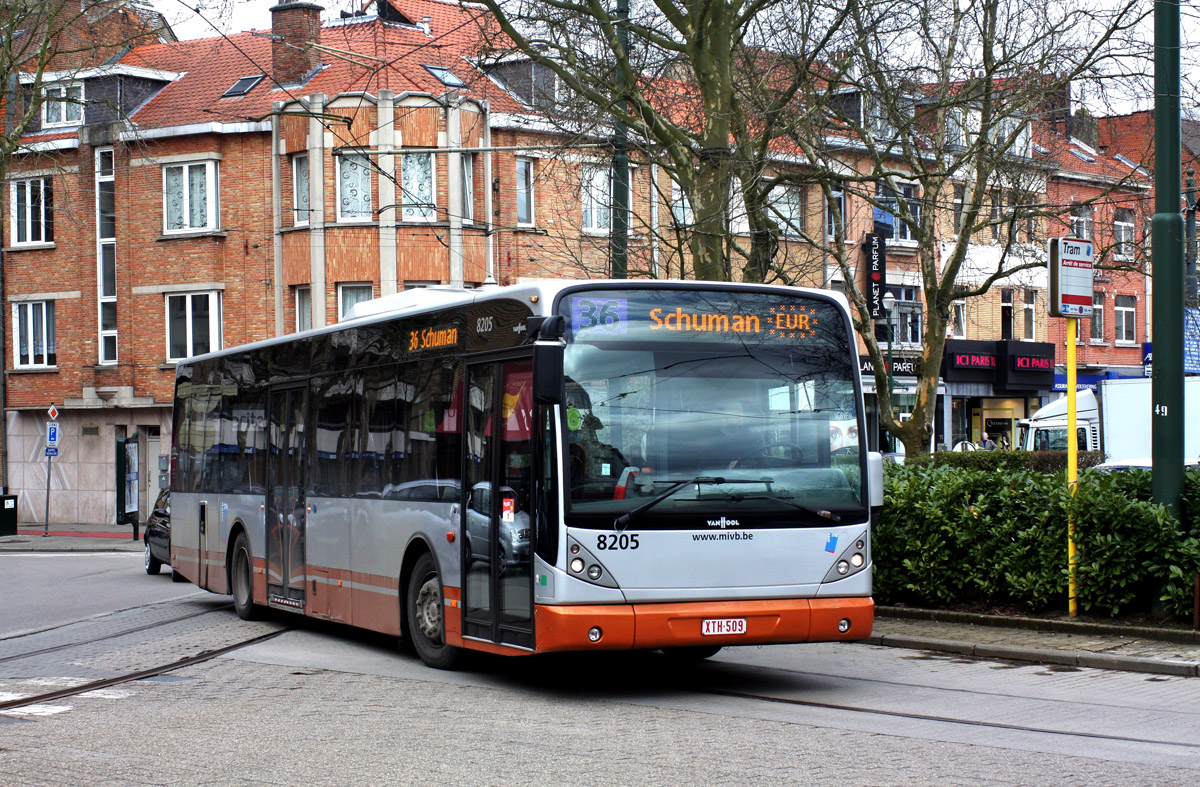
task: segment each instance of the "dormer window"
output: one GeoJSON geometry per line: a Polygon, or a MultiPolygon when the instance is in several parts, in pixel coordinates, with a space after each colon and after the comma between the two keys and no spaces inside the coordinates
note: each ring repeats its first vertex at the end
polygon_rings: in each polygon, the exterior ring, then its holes
{"type": "Polygon", "coordinates": [[[83,121],[83,112],[84,90],[82,83],[61,83],[43,87],[42,123],[43,127],[69,126],[80,125],[83,121]]]}
{"type": "Polygon", "coordinates": [[[449,69],[442,66],[424,65],[424,68],[446,86],[453,88],[458,88],[465,87],[466,83],[449,69]]]}
{"type": "Polygon", "coordinates": [[[264,74],[259,74],[255,75],[245,76],[239,79],[221,96],[222,98],[243,96],[247,94],[263,80],[265,76],[264,74]]]}

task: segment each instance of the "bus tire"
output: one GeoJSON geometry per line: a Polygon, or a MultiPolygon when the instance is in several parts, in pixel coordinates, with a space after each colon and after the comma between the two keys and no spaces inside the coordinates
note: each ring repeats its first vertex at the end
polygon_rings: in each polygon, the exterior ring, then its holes
{"type": "Polygon", "coordinates": [[[234,543],[231,565],[230,583],[235,609],[239,617],[244,620],[255,620],[261,616],[261,609],[253,603],[252,563],[247,540],[244,533],[239,533],[234,543]]]}
{"type": "Polygon", "coordinates": [[[439,669],[451,669],[460,655],[460,648],[445,644],[444,606],[442,588],[435,561],[429,553],[424,553],[417,561],[410,575],[406,597],[406,617],[412,644],[418,655],[426,665],[439,669]]]}

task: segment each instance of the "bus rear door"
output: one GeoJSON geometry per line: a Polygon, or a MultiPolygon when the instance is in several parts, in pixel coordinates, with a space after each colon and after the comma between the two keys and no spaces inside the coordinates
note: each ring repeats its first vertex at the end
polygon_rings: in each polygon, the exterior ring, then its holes
{"type": "Polygon", "coordinates": [[[533,648],[532,517],[534,411],[532,389],[532,363],[528,358],[469,364],[467,379],[467,416],[464,420],[464,503],[462,507],[463,577],[463,635],[484,641],[533,648]]]}
{"type": "Polygon", "coordinates": [[[306,427],[306,389],[301,387],[271,389],[269,401],[269,430],[267,516],[267,591],[269,604],[296,610],[305,610],[305,535],[306,513],[305,507],[306,427]]]}

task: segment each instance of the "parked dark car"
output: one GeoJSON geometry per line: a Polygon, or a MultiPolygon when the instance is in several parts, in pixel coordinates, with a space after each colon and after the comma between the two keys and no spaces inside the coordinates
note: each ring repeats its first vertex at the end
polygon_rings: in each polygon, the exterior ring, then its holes
{"type": "Polygon", "coordinates": [[[147,574],[156,575],[164,565],[170,566],[170,489],[162,489],[154,504],[153,510],[145,523],[144,532],[145,551],[144,566],[147,574]]]}

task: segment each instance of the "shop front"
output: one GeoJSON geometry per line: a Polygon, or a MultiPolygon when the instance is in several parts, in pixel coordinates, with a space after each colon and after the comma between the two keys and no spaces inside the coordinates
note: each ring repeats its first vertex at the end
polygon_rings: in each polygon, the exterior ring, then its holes
{"type": "Polygon", "coordinates": [[[950,403],[946,419],[946,433],[950,439],[940,443],[950,449],[962,442],[981,443],[984,432],[999,447],[1016,445],[1019,420],[1033,414],[1051,395],[1055,383],[1054,344],[1022,341],[992,341],[948,340],[943,358],[942,377],[950,403]]]}
{"type": "MultiPolygon", "coordinates": [[[[868,450],[889,453],[902,453],[904,449],[900,443],[892,438],[880,422],[874,370],[868,355],[860,355],[860,371],[862,376],[868,434],[868,450]]],[[[910,418],[916,399],[916,385],[920,367],[920,357],[913,355],[899,354],[891,359],[891,378],[893,407],[899,420],[903,422],[910,418]]],[[[944,440],[946,421],[944,413],[947,400],[945,387],[939,380],[934,427],[934,436],[929,449],[934,450],[938,444],[944,440]]]]}

